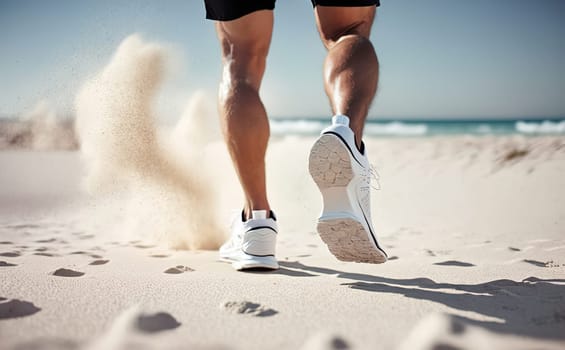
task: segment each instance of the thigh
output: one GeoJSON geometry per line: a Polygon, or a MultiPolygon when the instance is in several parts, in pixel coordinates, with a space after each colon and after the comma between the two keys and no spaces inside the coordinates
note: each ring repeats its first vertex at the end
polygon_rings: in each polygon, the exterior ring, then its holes
{"type": "Polygon", "coordinates": [[[265,68],[265,63],[271,41],[273,24],[273,11],[269,10],[262,10],[253,12],[235,20],[229,21],[222,21],[216,22],[216,27],[218,36],[221,46],[224,65],[228,64],[232,77],[240,77],[245,79],[258,88],[265,68]]]}
{"type": "Polygon", "coordinates": [[[350,7],[326,6],[316,5],[315,10],[316,20],[321,39],[327,48],[337,41],[341,36],[354,34],[369,38],[376,11],[376,6],[364,6],[350,7]]]}

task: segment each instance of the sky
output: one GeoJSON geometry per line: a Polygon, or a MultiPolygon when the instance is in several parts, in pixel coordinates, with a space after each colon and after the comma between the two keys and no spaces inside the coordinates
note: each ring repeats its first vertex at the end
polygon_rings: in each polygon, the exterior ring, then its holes
{"type": "MultiPolygon", "coordinates": [[[[380,60],[379,90],[369,113],[370,118],[414,118],[565,117],[565,1],[561,0],[425,0],[381,0],[371,37],[380,60]]],[[[215,97],[221,72],[220,52],[212,21],[205,20],[203,0],[51,0],[0,0],[0,116],[17,115],[31,109],[41,100],[48,100],[61,115],[72,111],[74,95],[85,80],[103,67],[121,41],[131,33],[139,33],[147,40],[161,42],[173,48],[172,69],[158,100],[158,111],[161,118],[176,119],[190,97],[196,90],[203,90],[215,97]]],[[[331,113],[322,82],[322,67],[325,51],[318,37],[310,0],[277,0],[274,32],[261,94],[270,116],[322,117],[331,113]]]]}

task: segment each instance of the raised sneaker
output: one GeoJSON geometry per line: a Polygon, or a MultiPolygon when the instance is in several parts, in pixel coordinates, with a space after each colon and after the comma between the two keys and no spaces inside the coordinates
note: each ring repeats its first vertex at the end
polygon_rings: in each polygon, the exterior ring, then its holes
{"type": "Polygon", "coordinates": [[[311,149],[309,159],[309,172],[320,190],[323,198],[323,209],[317,224],[317,230],[322,239],[327,245],[331,253],[339,260],[366,263],[383,263],[387,261],[387,253],[380,247],[372,224],[370,207],[371,169],[363,143],[360,151],[356,146],[354,133],[349,126],[349,117],[341,115],[337,115],[332,118],[332,125],[323,130],[320,136],[311,149]]]}
{"type": "Polygon", "coordinates": [[[243,212],[235,217],[232,222],[230,239],[220,248],[220,259],[227,262],[231,262],[233,267],[237,270],[251,269],[255,268],[278,269],[279,265],[275,257],[276,240],[278,231],[276,217],[271,210],[268,217],[266,210],[254,210],[250,219],[246,220],[243,212]]]}

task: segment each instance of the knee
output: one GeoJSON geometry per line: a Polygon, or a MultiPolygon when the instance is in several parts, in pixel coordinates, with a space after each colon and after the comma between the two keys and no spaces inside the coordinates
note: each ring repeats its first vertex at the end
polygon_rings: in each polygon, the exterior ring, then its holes
{"type": "Polygon", "coordinates": [[[353,54],[358,53],[365,55],[369,54],[374,56],[375,51],[372,43],[369,38],[362,35],[356,34],[347,34],[338,37],[330,42],[330,49],[339,46],[341,50],[343,50],[353,54]]]}
{"type": "Polygon", "coordinates": [[[369,24],[362,21],[361,22],[352,24],[346,27],[330,28],[320,28],[320,36],[325,48],[330,49],[342,41],[347,40],[352,41],[361,45],[373,47],[371,41],[369,40],[370,30],[369,24]]]}
{"type": "Polygon", "coordinates": [[[231,82],[234,84],[249,84],[258,90],[266,65],[266,59],[268,52],[268,46],[258,44],[236,45],[232,44],[227,39],[222,42],[223,69],[222,82],[231,82]]]}
{"type": "Polygon", "coordinates": [[[260,66],[265,64],[265,58],[258,56],[253,57],[249,56],[244,58],[242,57],[226,60],[224,63],[222,77],[219,88],[219,100],[222,105],[229,105],[236,101],[245,101],[254,100],[259,98],[259,91],[264,69],[260,66]]]}
{"type": "Polygon", "coordinates": [[[223,77],[220,84],[219,97],[221,103],[228,103],[230,100],[242,98],[242,95],[258,95],[258,85],[254,83],[255,79],[254,75],[248,71],[244,70],[239,70],[229,67],[224,67],[223,77]]]}
{"type": "Polygon", "coordinates": [[[229,56],[224,59],[222,78],[220,86],[220,97],[224,99],[228,98],[240,92],[249,91],[258,93],[266,63],[266,58],[264,55],[256,54],[249,54],[229,57],[229,56]]]}
{"type": "Polygon", "coordinates": [[[362,68],[364,75],[372,75],[378,72],[378,61],[376,53],[372,44],[368,38],[361,35],[353,34],[349,34],[339,37],[331,46],[325,62],[325,69],[327,74],[331,75],[327,77],[331,80],[334,75],[339,74],[343,71],[355,67],[362,68]]]}

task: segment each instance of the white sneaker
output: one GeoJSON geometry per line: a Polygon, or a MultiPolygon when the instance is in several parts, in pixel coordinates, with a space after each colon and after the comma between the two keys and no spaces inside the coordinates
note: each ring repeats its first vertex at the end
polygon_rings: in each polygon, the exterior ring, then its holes
{"type": "Polygon", "coordinates": [[[271,211],[268,219],[266,210],[261,210],[257,211],[252,211],[252,218],[245,221],[243,212],[235,217],[231,226],[231,237],[225,244],[221,246],[219,251],[221,260],[231,262],[233,267],[237,270],[241,270],[255,268],[278,269],[279,266],[275,256],[276,239],[278,231],[275,214],[271,211]]]}
{"type": "Polygon", "coordinates": [[[356,148],[354,133],[349,127],[349,117],[338,115],[332,118],[332,125],[322,131],[321,135],[312,147],[309,158],[309,170],[311,175],[321,192],[323,199],[323,210],[318,220],[317,229],[322,239],[327,245],[331,253],[340,260],[368,263],[384,263],[387,259],[387,255],[379,245],[372,225],[370,207],[370,186],[371,172],[369,163],[365,152],[361,152],[356,148]]]}

